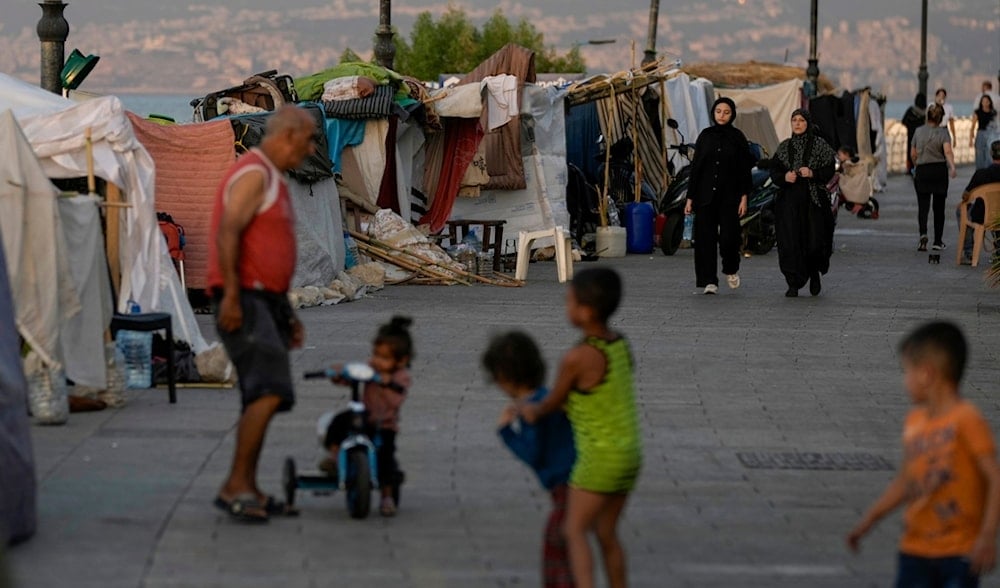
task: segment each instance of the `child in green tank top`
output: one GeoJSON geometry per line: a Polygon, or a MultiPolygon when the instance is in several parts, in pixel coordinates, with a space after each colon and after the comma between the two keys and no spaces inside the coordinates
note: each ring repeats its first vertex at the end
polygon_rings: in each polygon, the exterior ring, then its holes
{"type": "Polygon", "coordinates": [[[615,270],[596,268],[577,272],[567,293],[567,314],[569,321],[583,333],[585,339],[569,351],[562,360],[556,381],[549,394],[541,402],[524,404],[521,408],[522,417],[530,423],[555,410],[565,409],[573,428],[577,459],[571,472],[564,530],[574,580],[578,588],[588,588],[594,586],[592,557],[587,534],[594,532],[599,543],[610,588],[624,588],[627,584],[625,553],[617,535],[617,523],[625,506],[628,494],[634,487],[641,465],[641,441],[632,380],[632,359],[627,341],[608,327],[608,320],[618,306],[622,295],[621,279],[615,270]]]}

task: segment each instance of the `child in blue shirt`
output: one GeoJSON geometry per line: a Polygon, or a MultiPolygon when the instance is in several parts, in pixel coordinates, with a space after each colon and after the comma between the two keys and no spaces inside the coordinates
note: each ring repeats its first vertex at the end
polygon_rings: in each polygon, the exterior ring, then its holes
{"type": "Polygon", "coordinates": [[[573,583],[563,529],[569,475],[576,457],[571,426],[565,413],[561,411],[550,413],[531,426],[519,418],[517,404],[524,401],[539,402],[549,393],[544,386],[545,366],[537,345],[527,334],[515,331],[502,334],[493,338],[482,357],[482,365],[494,383],[514,401],[502,411],[498,424],[498,434],[512,452],[535,471],[543,487],[551,493],[553,505],[545,530],[543,550],[543,580],[546,587],[572,587],[573,583]]]}

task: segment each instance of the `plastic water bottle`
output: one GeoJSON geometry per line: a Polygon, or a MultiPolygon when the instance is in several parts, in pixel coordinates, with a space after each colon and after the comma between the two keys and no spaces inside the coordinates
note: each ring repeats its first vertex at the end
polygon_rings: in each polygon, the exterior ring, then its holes
{"type": "MultiPolygon", "coordinates": [[[[116,336],[116,346],[120,351],[124,360],[125,374],[125,388],[136,388],[144,389],[152,387],[152,333],[126,330],[119,330],[116,336]]],[[[127,306],[128,314],[136,314],[141,312],[140,306],[133,300],[129,300],[127,306]]]]}
{"type": "Polygon", "coordinates": [[[694,214],[692,213],[684,216],[684,222],[683,235],[682,239],[686,241],[691,241],[693,236],[693,232],[694,214]]]}
{"type": "Polygon", "coordinates": [[[359,251],[355,241],[348,232],[344,232],[345,252],[345,269],[349,269],[354,266],[358,265],[359,251]]]}

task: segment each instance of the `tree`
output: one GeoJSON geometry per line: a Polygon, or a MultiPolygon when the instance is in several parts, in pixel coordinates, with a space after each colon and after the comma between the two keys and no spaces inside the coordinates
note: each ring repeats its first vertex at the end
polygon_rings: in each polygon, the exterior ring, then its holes
{"type": "Polygon", "coordinates": [[[359,56],[348,46],[341,55],[339,59],[339,63],[356,62],[360,62],[364,60],[359,56]]]}
{"type": "Polygon", "coordinates": [[[512,42],[535,51],[535,70],[540,73],[552,72],[559,73],[583,72],[587,69],[577,46],[565,54],[559,54],[554,47],[546,48],[543,35],[530,22],[523,18],[514,27],[498,8],[478,31],[461,8],[450,6],[437,22],[429,12],[422,12],[417,18],[410,35],[409,44],[397,36],[396,71],[424,80],[434,80],[444,73],[461,73],[470,71],[480,63],[505,45],[512,42]]]}

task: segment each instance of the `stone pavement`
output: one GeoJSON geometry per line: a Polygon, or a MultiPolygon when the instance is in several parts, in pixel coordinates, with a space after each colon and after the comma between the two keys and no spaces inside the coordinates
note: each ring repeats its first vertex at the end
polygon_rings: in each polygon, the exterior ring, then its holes
{"type": "MultiPolygon", "coordinates": [[[[613,324],[630,338],[634,349],[645,451],[644,469],[621,526],[632,586],[888,586],[893,576],[899,516],[883,522],[856,557],[847,552],[842,538],[894,473],[876,466],[898,463],[901,420],[908,407],[894,351],[900,336],[923,320],[942,316],[962,324],[972,345],[965,391],[1000,432],[1000,291],[985,287],[982,270],[954,265],[955,220],[949,216],[944,240],[950,245],[938,267],[916,252],[915,199],[906,177],[893,177],[882,201],[882,219],[868,222],[841,213],[832,265],[820,297],[786,298],[775,252],[743,261],[743,287],[712,297],[695,295],[691,250],[603,261],[625,275],[626,296],[613,324]],[[846,464],[862,469],[846,471],[789,468],[846,464]],[[867,462],[846,454],[868,453],[867,462]]],[[[336,361],[365,359],[376,326],[398,312],[415,318],[414,385],[404,409],[399,454],[408,477],[398,517],[351,520],[341,496],[298,495],[303,516],[253,527],[234,524],[210,505],[231,456],[238,403],[235,391],[181,389],[178,404],[168,405],[165,391],[132,391],[124,409],[73,415],[66,426],[33,429],[38,471],[40,528],[35,538],[10,550],[7,562],[17,587],[136,587],[501,587],[538,585],[541,532],[549,505],[531,473],[502,448],[493,427],[505,399],[484,382],[477,359],[490,333],[516,327],[528,330],[542,343],[553,372],[562,353],[579,337],[564,319],[564,290],[551,263],[535,263],[525,288],[396,286],[359,302],[303,311],[309,346],[293,356],[296,374],[336,361]]],[[[313,425],[321,412],[343,406],[346,390],[303,380],[294,411],[275,420],[260,464],[264,486],[278,493],[282,460],[289,455],[308,468],[320,457],[313,425]]],[[[949,213],[972,170],[965,168],[952,186],[949,213]]],[[[213,336],[209,317],[200,317],[207,336],[213,336]]]]}

